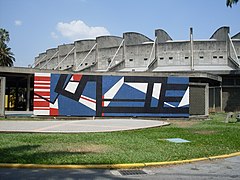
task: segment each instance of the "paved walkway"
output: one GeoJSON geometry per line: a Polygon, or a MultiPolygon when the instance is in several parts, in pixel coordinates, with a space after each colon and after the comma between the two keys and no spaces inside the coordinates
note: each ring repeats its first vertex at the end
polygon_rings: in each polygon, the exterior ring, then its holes
{"type": "Polygon", "coordinates": [[[106,119],[84,120],[60,120],[56,121],[56,120],[33,121],[26,121],[18,120],[20,121],[4,120],[0,121],[0,132],[32,132],[53,133],[67,133],[90,132],[107,132],[118,131],[138,129],[163,126],[170,123],[161,121],[154,120],[132,119],[120,119],[106,119]]]}

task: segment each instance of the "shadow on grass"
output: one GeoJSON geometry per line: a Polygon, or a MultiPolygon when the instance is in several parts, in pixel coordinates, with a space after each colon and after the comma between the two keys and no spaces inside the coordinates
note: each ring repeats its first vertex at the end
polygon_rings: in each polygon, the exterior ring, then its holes
{"type": "Polygon", "coordinates": [[[38,145],[22,145],[20,146],[4,148],[0,148],[0,155],[1,157],[0,162],[3,163],[16,163],[25,162],[23,161],[27,160],[25,156],[27,151],[28,152],[31,151],[41,146],[38,145]]]}
{"type": "MultiPolygon", "coordinates": [[[[30,169],[32,168],[26,169],[5,168],[0,171],[0,179],[47,179],[51,179],[55,180],[62,179],[95,179],[97,176],[97,179],[123,179],[113,175],[108,171],[110,170],[98,169],[41,169],[30,169]]],[[[80,152],[82,153],[76,152],[39,152],[37,151],[40,145],[23,145],[19,146],[6,148],[0,148],[0,163],[21,163],[25,164],[30,163],[40,164],[46,162],[50,162],[52,157],[53,160],[62,156],[69,156],[77,154],[86,154],[90,152],[80,152]]]]}
{"type": "Polygon", "coordinates": [[[6,148],[0,148],[0,163],[19,163],[28,164],[26,163],[33,164],[54,164],[58,163],[65,164],[69,164],[70,160],[66,162],[63,161],[69,158],[70,159],[76,155],[76,159],[77,158],[81,157],[78,155],[93,154],[93,152],[87,151],[78,152],[58,151],[52,151],[42,152],[37,149],[41,146],[39,145],[23,145],[19,146],[6,148]]]}

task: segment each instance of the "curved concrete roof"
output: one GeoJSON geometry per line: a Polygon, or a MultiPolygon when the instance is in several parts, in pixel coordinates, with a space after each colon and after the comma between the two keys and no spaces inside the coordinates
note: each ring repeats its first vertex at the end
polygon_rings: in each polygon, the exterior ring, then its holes
{"type": "Polygon", "coordinates": [[[169,40],[173,40],[172,39],[168,34],[167,32],[161,29],[157,29],[156,31],[155,29],[155,37],[157,37],[157,43],[163,43],[169,40]]]}
{"type": "Polygon", "coordinates": [[[127,32],[123,34],[123,38],[125,43],[125,45],[136,45],[141,44],[145,42],[153,42],[153,40],[152,40],[146,36],[142,34],[135,32],[127,32]]]}
{"type": "Polygon", "coordinates": [[[89,39],[87,40],[83,40],[75,41],[74,43],[76,52],[82,52],[91,50],[94,45],[95,43],[96,45],[96,40],[89,39]]]}
{"type": "Polygon", "coordinates": [[[238,33],[231,38],[232,39],[240,39],[240,32],[238,33]]]}
{"type": "Polygon", "coordinates": [[[96,38],[97,45],[98,43],[98,48],[103,48],[118,47],[120,45],[123,39],[122,37],[114,36],[101,36],[99,37],[96,38]]]}
{"type": "Polygon", "coordinates": [[[220,27],[219,29],[214,32],[214,34],[209,38],[211,39],[215,39],[219,41],[226,41],[227,39],[227,37],[230,31],[230,29],[231,28],[227,27],[223,26],[225,27],[220,27]]]}

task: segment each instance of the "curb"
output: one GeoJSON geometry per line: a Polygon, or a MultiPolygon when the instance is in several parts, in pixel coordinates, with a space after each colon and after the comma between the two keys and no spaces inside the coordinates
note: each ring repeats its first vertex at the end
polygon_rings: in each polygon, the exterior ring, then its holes
{"type": "Polygon", "coordinates": [[[227,154],[223,155],[215,156],[200,158],[193,159],[187,160],[171,161],[159,162],[139,163],[119,164],[106,164],[86,165],[54,165],[34,164],[14,164],[0,163],[0,168],[27,168],[38,169],[36,168],[43,169],[126,169],[141,168],[153,166],[154,166],[175,165],[180,164],[197,162],[201,161],[210,160],[220,159],[233,157],[238,156],[240,156],[240,152],[236,152],[236,153],[227,154]]]}

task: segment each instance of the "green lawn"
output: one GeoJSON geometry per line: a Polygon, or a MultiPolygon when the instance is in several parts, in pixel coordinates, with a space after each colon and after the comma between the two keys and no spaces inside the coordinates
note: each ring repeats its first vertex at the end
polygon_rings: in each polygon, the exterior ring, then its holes
{"type": "Polygon", "coordinates": [[[68,134],[13,133],[0,133],[0,163],[26,163],[49,164],[105,164],[126,163],[155,162],[175,160],[180,160],[226,154],[240,151],[240,123],[223,123],[226,114],[216,114],[210,116],[210,120],[196,120],[188,121],[178,120],[170,121],[172,125],[163,127],[138,130],[106,133],[90,133],[68,134]],[[192,142],[186,143],[178,144],[166,141],[165,138],[183,138],[192,142]]]}

